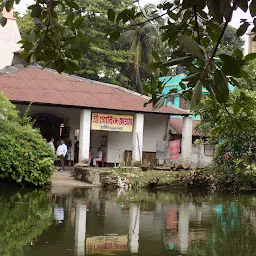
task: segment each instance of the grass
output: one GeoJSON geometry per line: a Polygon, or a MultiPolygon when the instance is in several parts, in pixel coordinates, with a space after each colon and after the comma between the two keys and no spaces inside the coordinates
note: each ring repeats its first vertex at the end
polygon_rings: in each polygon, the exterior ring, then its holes
{"type": "Polygon", "coordinates": [[[125,169],[120,168],[112,171],[113,175],[122,177],[129,181],[129,182],[132,186],[133,187],[154,187],[167,186],[171,186],[180,185],[180,178],[188,173],[188,171],[163,171],[151,170],[143,172],[143,171],[136,169],[131,169],[128,171],[125,169]]]}

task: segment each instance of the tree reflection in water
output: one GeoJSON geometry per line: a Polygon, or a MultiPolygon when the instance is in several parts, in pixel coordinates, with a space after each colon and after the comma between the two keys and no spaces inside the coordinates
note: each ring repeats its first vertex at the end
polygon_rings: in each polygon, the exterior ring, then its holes
{"type": "Polygon", "coordinates": [[[42,234],[42,232],[48,229],[52,222],[52,208],[46,191],[39,190],[27,191],[19,191],[15,189],[15,191],[9,193],[10,189],[3,189],[0,192],[0,255],[5,256],[21,256],[26,255],[27,248],[37,241],[37,237],[42,234]]]}

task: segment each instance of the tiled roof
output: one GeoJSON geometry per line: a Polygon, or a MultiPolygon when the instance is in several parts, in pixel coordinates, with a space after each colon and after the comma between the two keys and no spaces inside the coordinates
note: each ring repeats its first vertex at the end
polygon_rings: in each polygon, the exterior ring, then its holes
{"type": "Polygon", "coordinates": [[[144,103],[148,102],[148,98],[132,91],[118,86],[90,80],[75,76],[69,76],[64,74],[60,74],[55,71],[47,69],[42,69],[37,66],[30,66],[26,68],[19,68],[9,67],[0,71],[0,91],[3,91],[10,100],[14,102],[32,102],[40,104],[51,104],[55,105],[79,107],[90,108],[96,108],[112,110],[132,111],[137,112],[147,112],[182,115],[183,114],[188,114],[188,112],[179,108],[169,107],[163,107],[153,112],[151,104],[144,107],[144,103]]]}
{"type": "MultiPolygon", "coordinates": [[[[170,121],[170,125],[176,132],[176,134],[182,134],[182,130],[183,120],[182,118],[171,118],[170,121]]],[[[195,130],[195,126],[201,122],[198,120],[192,120],[192,124],[193,128],[192,133],[193,136],[206,136],[208,135],[203,135],[199,133],[195,130]]]]}

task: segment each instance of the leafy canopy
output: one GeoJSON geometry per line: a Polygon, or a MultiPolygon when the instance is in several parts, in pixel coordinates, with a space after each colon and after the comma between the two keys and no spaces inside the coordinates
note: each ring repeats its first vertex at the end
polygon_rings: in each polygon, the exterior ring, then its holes
{"type": "MultiPolygon", "coordinates": [[[[255,58],[255,54],[250,54],[244,57],[241,47],[241,40],[238,39],[233,45],[237,44],[235,49],[231,53],[227,40],[230,36],[234,35],[234,31],[228,27],[235,10],[240,9],[246,13],[248,8],[253,18],[256,14],[256,1],[236,0],[176,0],[174,1],[166,1],[162,4],[158,5],[159,13],[162,13],[158,17],[166,17],[166,21],[164,25],[160,27],[163,34],[162,40],[167,43],[172,50],[169,55],[163,55],[158,51],[154,53],[155,63],[151,64],[149,68],[157,76],[160,70],[162,75],[166,75],[173,66],[178,65],[186,68],[187,75],[180,84],[183,89],[183,96],[191,101],[191,108],[193,109],[200,103],[202,96],[202,88],[206,87],[210,94],[215,106],[219,103],[227,103],[229,96],[228,82],[234,86],[238,86],[237,78],[246,78],[248,76],[244,68],[250,61],[255,58]],[[222,44],[222,51],[218,51],[222,44]]],[[[142,14],[133,10],[126,10],[113,16],[115,16],[113,27],[109,31],[110,36],[114,39],[118,37],[118,33],[122,33],[131,27],[130,22],[136,20],[138,16],[142,14]]],[[[171,97],[163,95],[163,87],[156,77],[151,85],[147,87],[147,92],[153,95],[151,101],[155,106],[160,107],[171,99],[171,97]]],[[[243,19],[240,27],[236,32],[236,36],[241,36],[245,34],[250,24],[248,21],[243,19]]],[[[148,18],[148,22],[152,22],[148,18]]],[[[145,25],[142,21],[141,25],[145,25]]]]}
{"type": "MultiPolygon", "coordinates": [[[[249,54],[245,57],[240,49],[235,49],[232,54],[218,54],[218,49],[235,10],[240,9],[244,12],[249,11],[254,22],[252,32],[255,32],[256,0],[180,0],[170,1],[166,0],[163,4],[158,5],[158,10],[152,18],[146,17],[142,11],[135,7],[126,7],[121,11],[116,11],[110,8],[106,14],[109,20],[113,23],[107,32],[111,39],[117,40],[123,32],[134,26],[142,26],[163,17],[167,20],[160,28],[162,32],[162,39],[171,49],[170,54],[163,54],[157,49],[153,56],[155,61],[149,68],[156,78],[161,70],[161,75],[166,75],[171,67],[177,65],[186,67],[187,76],[181,84],[184,96],[191,100],[191,109],[195,108],[201,99],[203,85],[209,91],[215,106],[218,102],[223,104],[227,102],[229,97],[228,83],[237,86],[237,78],[246,78],[247,74],[244,68],[254,58],[256,54],[249,54]],[[211,53],[206,52],[208,48],[212,49],[211,53]],[[141,21],[141,17],[145,16],[146,20],[141,21]],[[218,56],[221,61],[214,59],[218,56]]],[[[84,52],[85,46],[90,40],[82,31],[87,13],[82,11],[80,15],[75,15],[80,9],[80,3],[74,0],[36,0],[34,4],[28,7],[31,12],[31,17],[35,25],[31,32],[31,39],[22,39],[24,51],[22,57],[28,61],[32,58],[37,61],[44,61],[46,66],[50,66],[61,72],[72,73],[79,70],[77,63],[84,52]],[[63,23],[59,18],[59,12],[70,12],[63,23]]],[[[157,79],[145,90],[152,95],[151,103],[160,107],[166,102],[162,92],[163,87],[157,79]]],[[[248,20],[242,19],[240,26],[236,33],[238,37],[245,34],[250,24],[248,20]]],[[[1,9],[5,8],[9,11],[14,4],[14,0],[1,1],[1,9]]],[[[1,15],[0,21],[3,26],[7,20],[1,15]]],[[[16,0],[17,5],[21,0],[16,0]]]]}

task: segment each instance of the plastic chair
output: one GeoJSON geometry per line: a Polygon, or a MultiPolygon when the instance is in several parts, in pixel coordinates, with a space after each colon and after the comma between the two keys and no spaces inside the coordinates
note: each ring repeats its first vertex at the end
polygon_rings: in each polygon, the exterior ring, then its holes
{"type": "Polygon", "coordinates": [[[100,161],[96,161],[96,164],[98,167],[104,167],[104,153],[102,156],[102,160],[100,161]],[[102,166],[100,166],[100,165],[101,165],[102,166]]]}

